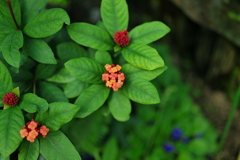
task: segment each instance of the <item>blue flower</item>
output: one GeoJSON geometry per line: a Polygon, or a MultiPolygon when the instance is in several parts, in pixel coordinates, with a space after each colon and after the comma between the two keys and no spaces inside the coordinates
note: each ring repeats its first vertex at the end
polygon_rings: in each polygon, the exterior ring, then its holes
{"type": "Polygon", "coordinates": [[[179,128],[174,128],[172,131],[172,132],[171,136],[173,140],[177,140],[181,138],[183,135],[183,131],[179,128]]]}
{"type": "Polygon", "coordinates": [[[171,145],[173,144],[166,143],[164,145],[163,143],[163,147],[166,152],[169,153],[173,152],[175,150],[175,146],[171,145]]]}
{"type": "Polygon", "coordinates": [[[187,144],[188,143],[190,139],[186,137],[187,138],[183,138],[182,141],[183,144],[187,144]]]}

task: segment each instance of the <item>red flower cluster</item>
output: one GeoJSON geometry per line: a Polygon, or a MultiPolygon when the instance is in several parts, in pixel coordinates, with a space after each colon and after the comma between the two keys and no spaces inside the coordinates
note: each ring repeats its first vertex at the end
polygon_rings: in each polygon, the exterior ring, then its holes
{"type": "Polygon", "coordinates": [[[49,129],[44,125],[43,124],[40,128],[40,124],[39,122],[35,122],[32,118],[32,121],[29,122],[24,125],[24,129],[20,130],[21,137],[23,138],[27,137],[27,140],[31,142],[35,142],[33,141],[38,137],[39,133],[44,139],[49,131],[49,129]]]}
{"type": "Polygon", "coordinates": [[[116,65],[116,67],[113,63],[112,65],[107,64],[104,66],[107,71],[107,72],[102,74],[102,80],[106,82],[106,86],[109,88],[111,88],[115,91],[116,91],[120,88],[122,87],[124,80],[126,76],[121,72],[118,71],[120,71],[122,67],[120,65],[116,65]]]}
{"type": "Polygon", "coordinates": [[[3,98],[3,102],[2,103],[7,105],[14,106],[16,105],[19,99],[18,98],[14,93],[10,92],[11,93],[6,93],[3,98]]]}
{"type": "Polygon", "coordinates": [[[128,35],[128,31],[126,30],[122,31],[117,31],[114,36],[114,42],[121,46],[122,47],[123,47],[129,44],[130,40],[130,37],[128,35]]]}

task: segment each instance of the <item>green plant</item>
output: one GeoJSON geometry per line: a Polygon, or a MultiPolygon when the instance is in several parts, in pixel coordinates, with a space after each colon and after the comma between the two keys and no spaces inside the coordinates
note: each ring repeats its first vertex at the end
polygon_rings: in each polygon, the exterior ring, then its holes
{"type": "MultiPolygon", "coordinates": [[[[145,23],[134,28],[128,33],[128,7],[125,0],[102,0],[101,9],[102,22],[95,25],[84,23],[70,23],[70,19],[65,10],[59,8],[45,9],[47,1],[25,0],[0,0],[0,49],[1,53],[0,72],[0,99],[0,104],[3,108],[0,113],[0,149],[1,159],[9,159],[10,155],[18,149],[18,159],[37,159],[39,154],[46,159],[78,159],[82,159],[74,146],[60,129],[65,124],[69,122],[74,118],[87,118],[102,106],[106,113],[110,112],[117,121],[129,121],[132,101],[143,104],[158,104],[160,100],[157,89],[150,81],[156,78],[167,68],[163,60],[156,50],[147,44],[157,40],[167,34],[170,30],[166,25],[158,21],[145,23]],[[68,41],[55,45],[50,45],[49,40],[54,37],[57,32],[61,30],[65,23],[68,34],[73,41],[68,41]],[[89,47],[88,51],[77,44],[89,47]],[[55,53],[54,47],[58,48],[55,53]]],[[[114,138],[107,143],[106,150],[115,142],[114,138]]],[[[97,152],[91,152],[97,158],[97,152]]]]}

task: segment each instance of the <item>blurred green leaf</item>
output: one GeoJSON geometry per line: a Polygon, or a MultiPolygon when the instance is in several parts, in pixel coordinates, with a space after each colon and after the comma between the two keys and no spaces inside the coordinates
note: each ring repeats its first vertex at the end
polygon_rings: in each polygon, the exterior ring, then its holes
{"type": "Polygon", "coordinates": [[[32,93],[28,93],[23,95],[22,100],[19,105],[20,108],[28,112],[29,113],[33,113],[37,111],[41,113],[46,112],[48,108],[48,104],[46,100],[42,98],[41,98],[36,95],[32,93]]]}
{"type": "Polygon", "coordinates": [[[119,121],[126,121],[130,118],[131,108],[131,104],[129,98],[124,95],[121,90],[117,90],[119,91],[112,91],[108,100],[108,106],[110,110],[110,111],[115,119],[119,121]]]}
{"type": "Polygon", "coordinates": [[[58,8],[51,8],[53,9],[49,9],[42,12],[33,19],[30,20],[23,29],[23,32],[27,35],[33,38],[42,38],[47,37],[54,34],[60,30],[62,28],[63,24],[63,23],[70,24],[70,20],[68,15],[65,10],[58,8]]]}
{"type": "Polygon", "coordinates": [[[38,139],[34,139],[36,140],[34,142],[30,142],[25,139],[24,139],[21,144],[19,150],[18,159],[21,160],[36,160],[38,158],[39,154],[39,143],[38,139]]]}
{"type": "Polygon", "coordinates": [[[84,82],[91,83],[103,83],[102,79],[102,75],[105,71],[104,72],[104,67],[100,65],[100,64],[93,60],[88,58],[82,57],[84,58],[80,58],[69,60],[69,61],[65,63],[65,65],[67,69],[70,73],[72,75],[77,79],[78,79],[84,82]]]}
{"type": "Polygon", "coordinates": [[[80,95],[75,102],[75,104],[81,106],[81,108],[75,116],[75,117],[82,118],[86,117],[87,116],[98,109],[98,108],[102,106],[108,97],[110,92],[110,89],[106,88],[106,86],[102,84],[94,84],[92,85],[84,91],[80,95]]]}
{"type": "Polygon", "coordinates": [[[126,0],[102,0],[101,4],[101,8],[100,8],[102,20],[104,24],[104,25],[111,36],[114,37],[115,32],[118,31],[123,31],[123,30],[128,28],[129,15],[128,14],[128,4],[127,6],[126,0]]]}
{"type": "Polygon", "coordinates": [[[39,82],[37,88],[37,94],[41,97],[47,100],[48,103],[55,102],[68,102],[68,99],[67,98],[61,89],[55,85],[47,82],[39,82]]]}
{"type": "Polygon", "coordinates": [[[124,93],[125,93],[127,97],[133,101],[138,102],[136,103],[147,104],[155,104],[160,103],[159,95],[158,94],[157,90],[152,83],[149,82],[145,80],[136,78],[128,78],[124,83],[122,88],[124,93]]]}
{"type": "Polygon", "coordinates": [[[100,64],[104,66],[104,65],[109,64],[111,65],[112,63],[112,59],[110,54],[106,51],[104,51],[98,50],[95,55],[95,60],[100,63],[100,64]]]}
{"type": "Polygon", "coordinates": [[[27,52],[29,56],[33,58],[35,60],[41,63],[52,64],[56,64],[57,62],[54,56],[54,54],[51,49],[45,41],[41,39],[36,39],[25,37],[24,41],[23,52],[27,52]]]}
{"type": "Polygon", "coordinates": [[[22,139],[19,132],[23,127],[24,125],[24,118],[22,112],[18,106],[13,106],[15,107],[11,107],[2,111],[0,115],[0,152],[3,157],[7,157],[8,156],[16,150],[19,146],[22,140],[22,139]]]}
{"type": "Polygon", "coordinates": [[[62,68],[53,75],[46,80],[48,81],[60,83],[68,83],[76,79],[71,75],[70,74],[66,68],[64,67],[62,68]]]}
{"type": "Polygon", "coordinates": [[[60,127],[64,124],[69,122],[79,110],[80,106],[79,106],[64,102],[54,102],[49,104],[49,110],[46,112],[42,113],[38,113],[36,117],[36,121],[40,122],[42,124],[47,125],[45,126],[51,130],[49,131],[54,131],[59,130],[60,127]]]}
{"type": "Polygon", "coordinates": [[[160,57],[158,53],[155,49],[151,47],[146,45],[132,44],[131,45],[124,47],[122,51],[122,54],[125,60],[136,67],[148,70],[153,70],[164,66],[164,62],[162,58],[160,57]]]}
{"type": "Polygon", "coordinates": [[[75,148],[66,136],[60,131],[57,131],[53,132],[49,132],[46,137],[47,138],[41,138],[40,141],[40,152],[46,160],[65,160],[70,158],[76,160],[81,160],[81,158],[79,154],[76,150],[75,148]]]}
{"type": "Polygon", "coordinates": [[[126,76],[127,77],[134,77],[143,79],[148,80],[152,80],[154,79],[165,71],[167,68],[168,67],[164,66],[163,67],[152,70],[148,71],[150,70],[144,70],[136,67],[130,64],[125,64],[122,68],[121,72],[123,72],[126,76]]]}
{"type": "Polygon", "coordinates": [[[165,35],[170,31],[170,28],[163,23],[158,21],[154,21],[152,22],[148,22],[135,27],[135,28],[132,29],[129,34],[131,42],[141,44],[148,44],[161,38],[165,35]]]}
{"type": "Polygon", "coordinates": [[[79,96],[83,91],[89,87],[89,83],[83,82],[79,80],[74,80],[74,81],[67,83],[65,87],[64,88],[64,92],[68,99],[69,98],[73,98],[79,96]]]}
{"type": "Polygon", "coordinates": [[[6,36],[3,42],[2,43],[1,47],[4,59],[11,65],[17,68],[20,66],[21,56],[19,50],[23,45],[23,36],[22,32],[18,30],[6,36]]]}
{"type": "Polygon", "coordinates": [[[46,79],[53,75],[53,74],[56,69],[57,65],[51,64],[40,64],[42,63],[38,64],[35,72],[35,79],[46,79]]]}
{"type": "Polygon", "coordinates": [[[71,39],[80,44],[84,46],[94,48],[92,49],[107,50],[111,50],[113,47],[113,41],[109,34],[104,30],[94,25],[93,25],[86,23],[73,23],[68,26],[67,27],[68,34],[70,35],[71,39]]]}
{"type": "Polygon", "coordinates": [[[113,137],[107,141],[103,149],[103,153],[102,160],[116,160],[118,155],[118,148],[117,139],[114,137],[113,137]]]}

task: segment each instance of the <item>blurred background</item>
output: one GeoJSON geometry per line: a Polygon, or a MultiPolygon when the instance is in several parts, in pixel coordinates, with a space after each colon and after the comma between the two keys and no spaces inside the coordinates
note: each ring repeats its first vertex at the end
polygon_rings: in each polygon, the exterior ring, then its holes
{"type": "MultiPolygon", "coordinates": [[[[149,160],[222,160],[240,160],[239,152],[240,148],[240,119],[239,108],[235,112],[233,121],[225,142],[222,148],[219,148],[220,140],[234,101],[237,102],[236,97],[237,90],[240,83],[240,1],[235,0],[135,0],[127,0],[129,8],[129,31],[136,26],[145,22],[156,21],[161,21],[171,28],[171,32],[155,43],[152,46],[156,48],[168,67],[166,71],[156,79],[153,82],[158,89],[162,102],[158,105],[145,106],[145,105],[133,104],[131,119],[126,122],[118,122],[106,115],[104,108],[85,119],[79,120],[75,120],[61,128],[74,144],[80,153],[83,160],[89,160],[93,159],[100,160],[138,160],[142,159],[149,160]],[[76,130],[76,124],[78,124],[77,133],[70,132],[72,129],[76,130]]],[[[100,11],[101,0],[49,0],[48,8],[57,7],[64,8],[68,13],[72,23],[77,22],[84,22],[95,24],[101,20],[100,11]]]]}

